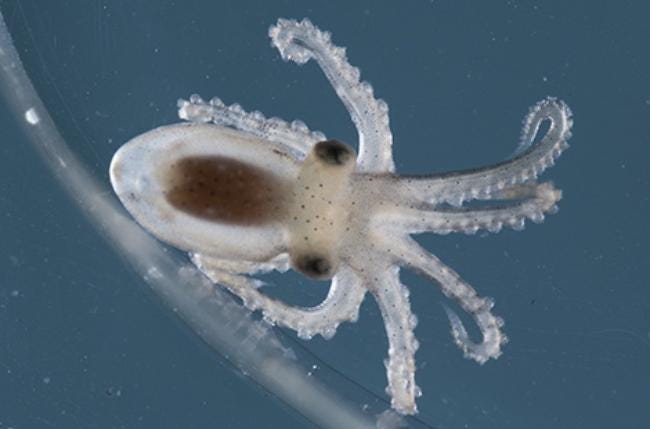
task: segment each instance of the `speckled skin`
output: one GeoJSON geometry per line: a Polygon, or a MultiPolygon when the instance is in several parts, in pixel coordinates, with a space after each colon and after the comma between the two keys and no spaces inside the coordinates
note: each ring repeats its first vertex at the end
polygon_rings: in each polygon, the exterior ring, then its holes
{"type": "Polygon", "coordinates": [[[397,412],[416,414],[415,353],[419,345],[413,333],[417,319],[411,312],[407,288],[399,282],[399,270],[405,266],[438,283],[443,292],[474,318],[483,336],[481,343],[471,341],[459,317],[448,309],[453,338],[467,357],[482,363],[499,356],[506,338],[501,329],[503,321],[492,314],[493,300],[482,298],[450,268],[413,241],[409,234],[428,232],[443,234],[453,232],[474,233],[480,229],[496,232],[505,226],[522,229],[526,218],[541,223],[545,213],[553,213],[562,194],[549,183],[537,183],[537,178],[568,146],[572,121],[570,109],[562,102],[549,97],[532,107],[525,120],[520,145],[513,158],[498,164],[471,170],[413,177],[395,175],[387,103],[375,98],[370,84],[360,81],[360,71],[348,63],[344,49],[331,44],[330,35],[309,22],[280,19],[269,31],[272,42],[284,59],[302,64],[314,58],[348,110],[359,134],[358,151],[310,130],[300,120],[289,123],[254,112],[247,113],[238,105],[225,106],[218,98],[205,103],[198,95],[179,102],[179,116],[189,122],[157,128],[133,139],[116,153],[111,166],[111,181],[118,196],[137,221],[162,240],[189,252],[193,261],[209,278],[231,290],[252,310],[261,310],[267,321],[294,329],[302,339],[318,334],[331,339],[340,323],[357,319],[360,305],[368,290],[379,304],[388,336],[387,391],[397,412]],[[313,278],[332,278],[329,296],[314,308],[295,308],[263,294],[254,273],[291,268],[313,278]],[[540,123],[551,121],[546,135],[535,143],[540,123]],[[471,200],[490,202],[484,205],[465,203],[471,200]]]}

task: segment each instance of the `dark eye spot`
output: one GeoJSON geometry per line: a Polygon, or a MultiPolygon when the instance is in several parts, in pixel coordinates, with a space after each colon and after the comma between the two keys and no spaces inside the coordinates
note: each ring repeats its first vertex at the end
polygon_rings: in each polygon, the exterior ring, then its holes
{"type": "Polygon", "coordinates": [[[315,154],[324,162],[331,165],[343,165],[350,161],[353,157],[353,151],[345,144],[337,140],[327,140],[317,143],[314,147],[315,154]]]}
{"type": "Polygon", "coordinates": [[[332,268],[331,264],[326,258],[316,254],[300,255],[296,260],[296,269],[307,276],[314,278],[321,278],[328,277],[332,268]]]}

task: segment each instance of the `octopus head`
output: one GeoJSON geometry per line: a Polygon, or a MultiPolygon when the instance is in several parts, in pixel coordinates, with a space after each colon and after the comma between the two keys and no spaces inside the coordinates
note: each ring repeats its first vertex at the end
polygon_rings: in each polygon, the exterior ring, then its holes
{"type": "Polygon", "coordinates": [[[337,140],[327,140],[316,143],[301,165],[292,194],[293,199],[289,205],[286,228],[289,235],[289,251],[292,267],[297,271],[311,278],[320,279],[329,279],[337,272],[340,260],[339,248],[345,229],[346,214],[349,213],[350,197],[350,177],[354,170],[356,154],[353,148],[337,140]]]}

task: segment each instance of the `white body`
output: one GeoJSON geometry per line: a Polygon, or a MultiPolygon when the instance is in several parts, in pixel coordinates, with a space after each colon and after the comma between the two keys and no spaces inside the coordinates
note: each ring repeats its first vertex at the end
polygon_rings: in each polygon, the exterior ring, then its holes
{"type": "Polygon", "coordinates": [[[480,229],[496,232],[506,225],[521,230],[525,219],[541,222],[545,213],[553,213],[562,194],[549,183],[537,183],[536,179],[569,144],[572,114],[565,104],[550,97],[534,106],[526,118],[518,153],[511,160],[478,169],[419,177],[402,177],[395,175],[387,104],[374,98],[371,86],[359,80],[359,71],[348,63],[344,50],[331,44],[329,33],[322,32],[305,19],[301,22],[281,20],[269,30],[272,42],[284,58],[301,64],[314,58],[349,111],[359,133],[358,157],[352,149],[327,141],[322,133],[312,132],[299,120],[289,124],[277,119],[266,119],[259,112],[245,113],[239,105],[226,106],[217,98],[206,104],[198,95],[179,103],[179,116],[191,122],[157,128],[133,139],[117,152],[111,165],[111,181],[118,196],[137,221],[158,238],[191,253],[192,260],[211,279],[238,295],[247,307],[262,311],[266,320],[294,329],[303,339],[318,334],[331,338],[340,322],[356,320],[365,292],[370,291],[380,307],[388,336],[387,387],[394,409],[406,414],[416,413],[415,355],[418,345],[413,332],[417,320],[410,310],[408,292],[398,277],[400,268],[410,268],[438,283],[444,293],[474,318],[483,336],[482,343],[472,342],[458,316],[448,309],[453,338],[466,356],[480,363],[499,356],[507,337],[501,332],[502,320],[491,313],[492,301],[481,297],[451,269],[410,239],[410,233],[474,233],[480,229]],[[295,308],[265,296],[253,274],[269,269],[286,270],[290,266],[311,277],[332,279],[331,291],[321,304],[312,308],[295,308]],[[552,124],[544,137],[533,143],[543,120],[552,124]],[[205,188],[205,177],[234,189],[205,188]],[[468,200],[484,200],[490,204],[463,205],[468,200]],[[195,172],[179,165],[201,165],[195,172]]]}

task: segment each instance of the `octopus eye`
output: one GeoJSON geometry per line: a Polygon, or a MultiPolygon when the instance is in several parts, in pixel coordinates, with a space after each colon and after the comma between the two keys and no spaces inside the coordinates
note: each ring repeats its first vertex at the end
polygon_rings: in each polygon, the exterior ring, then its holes
{"type": "Polygon", "coordinates": [[[326,163],[332,165],[344,165],[354,156],[353,151],[345,144],[337,140],[327,140],[319,142],[315,145],[314,150],[317,157],[326,163]]]}
{"type": "Polygon", "coordinates": [[[332,267],[329,261],[325,258],[316,254],[308,254],[298,257],[295,263],[297,269],[304,274],[313,278],[324,278],[329,276],[332,267]]]}

